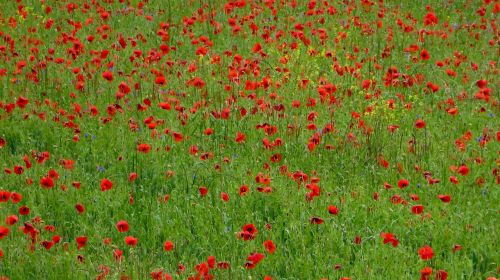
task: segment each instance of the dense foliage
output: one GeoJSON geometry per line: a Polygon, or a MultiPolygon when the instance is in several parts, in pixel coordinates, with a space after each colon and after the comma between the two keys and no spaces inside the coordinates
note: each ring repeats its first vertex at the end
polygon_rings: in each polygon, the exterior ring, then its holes
{"type": "Polygon", "coordinates": [[[499,2],[492,0],[397,1],[367,0],[230,0],[226,1],[122,0],[5,0],[0,11],[0,184],[0,279],[481,279],[497,279],[500,268],[499,232],[500,178],[499,59],[500,55],[499,2]]]}

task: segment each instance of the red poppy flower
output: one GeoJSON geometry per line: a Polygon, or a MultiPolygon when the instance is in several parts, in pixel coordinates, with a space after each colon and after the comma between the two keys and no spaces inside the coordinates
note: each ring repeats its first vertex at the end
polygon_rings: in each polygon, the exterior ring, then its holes
{"type": "Polygon", "coordinates": [[[77,249],[79,250],[86,245],[86,244],[88,240],[89,239],[85,236],[80,236],[76,238],[77,245],[77,249]]]}
{"type": "Polygon", "coordinates": [[[207,128],[204,130],[204,134],[208,136],[212,134],[213,134],[213,129],[211,128],[207,128]]]}
{"type": "Polygon", "coordinates": [[[119,232],[127,232],[129,229],[129,225],[127,221],[123,220],[122,220],[118,222],[117,221],[116,227],[119,232]]]}
{"type": "Polygon", "coordinates": [[[195,266],[195,268],[199,275],[208,275],[209,271],[209,268],[207,263],[205,262],[203,262],[195,266]]]}
{"type": "Polygon", "coordinates": [[[411,210],[413,214],[417,214],[417,215],[422,213],[424,208],[422,205],[414,205],[416,206],[412,206],[411,210]]]}
{"type": "Polygon", "coordinates": [[[137,179],[138,175],[136,172],[131,172],[129,175],[128,180],[129,182],[133,182],[134,181],[137,179]]]}
{"type": "Polygon", "coordinates": [[[275,253],[276,247],[272,240],[268,240],[264,242],[264,246],[267,251],[271,254],[275,253]]]}
{"type": "Polygon", "coordinates": [[[22,96],[19,96],[16,102],[16,105],[20,108],[22,109],[26,107],[29,102],[29,101],[26,97],[22,96]]]}
{"type": "Polygon", "coordinates": [[[256,227],[252,224],[247,224],[242,227],[242,229],[243,231],[248,232],[252,234],[254,234],[258,233],[258,231],[256,227]]]}
{"type": "Polygon", "coordinates": [[[50,189],[54,187],[54,182],[52,178],[50,177],[43,177],[40,182],[40,184],[43,188],[50,189]]]}
{"type": "Polygon", "coordinates": [[[379,164],[383,167],[387,169],[389,168],[389,162],[385,159],[383,157],[379,157],[378,160],[379,164]]]}
{"type": "Polygon", "coordinates": [[[458,244],[455,244],[453,248],[452,249],[453,253],[454,253],[462,249],[462,246],[458,244]]]}
{"type": "Polygon", "coordinates": [[[272,161],[270,162],[276,163],[280,162],[282,159],[282,155],[278,153],[273,155],[272,155],[270,159],[272,161]]]}
{"type": "Polygon", "coordinates": [[[10,226],[11,226],[17,223],[19,219],[18,216],[14,215],[11,215],[6,218],[6,224],[10,226]]]}
{"type": "Polygon", "coordinates": [[[199,188],[200,195],[203,197],[205,197],[207,195],[208,191],[209,190],[205,187],[203,186],[199,188]]]}
{"type": "Polygon", "coordinates": [[[136,246],[136,245],[138,241],[138,239],[132,236],[128,236],[126,237],[125,238],[125,243],[130,246],[136,246]]]}
{"type": "Polygon", "coordinates": [[[168,240],[164,242],[163,247],[166,252],[168,252],[172,251],[172,250],[174,247],[174,243],[172,241],[168,240]]]}
{"type": "Polygon", "coordinates": [[[21,166],[14,166],[14,168],[13,169],[15,174],[20,175],[24,172],[24,168],[21,166]]]}
{"type": "Polygon", "coordinates": [[[44,240],[46,241],[42,241],[41,244],[46,250],[50,250],[55,243],[52,241],[44,240]]]}
{"type": "Polygon", "coordinates": [[[321,218],[317,217],[312,217],[310,220],[310,224],[323,224],[324,222],[325,221],[321,218]]]}
{"type": "Polygon", "coordinates": [[[25,216],[23,215],[28,215],[30,212],[30,208],[26,206],[21,206],[19,209],[19,214],[25,216]]]}
{"type": "Polygon", "coordinates": [[[432,274],[432,268],[428,267],[424,267],[426,268],[423,268],[420,272],[421,275],[420,280],[430,280],[430,278],[432,274]]]}
{"type": "Polygon", "coordinates": [[[226,202],[230,201],[229,200],[229,195],[227,193],[223,192],[221,192],[221,199],[226,202]]]}
{"type": "Polygon", "coordinates": [[[155,83],[158,85],[165,85],[166,83],[166,78],[162,75],[158,76],[157,76],[155,80],[155,83]]]}
{"type": "Polygon", "coordinates": [[[65,169],[70,170],[74,168],[74,160],[68,159],[64,159],[60,161],[60,163],[63,167],[65,169]]]}
{"type": "Polygon", "coordinates": [[[76,189],[80,189],[81,185],[81,183],[77,181],[73,181],[72,184],[72,186],[76,188],[76,189]]]}
{"type": "Polygon", "coordinates": [[[448,114],[453,115],[451,116],[457,115],[458,111],[458,108],[456,107],[452,107],[454,108],[449,108],[446,110],[448,114]]]}
{"type": "Polygon", "coordinates": [[[432,25],[437,25],[438,23],[438,19],[434,12],[429,12],[424,16],[424,20],[423,21],[425,26],[432,25]]]}
{"type": "Polygon", "coordinates": [[[101,185],[100,183],[101,191],[107,191],[111,189],[113,185],[111,181],[105,178],[101,180],[101,185]]]}
{"type": "Polygon", "coordinates": [[[451,201],[451,196],[449,195],[444,195],[440,194],[439,196],[438,194],[438,198],[443,202],[448,203],[451,201]]]}
{"type": "Polygon", "coordinates": [[[216,264],[216,260],[215,256],[212,256],[212,255],[207,258],[207,263],[209,268],[212,269],[214,268],[216,264]]]}
{"type": "Polygon", "coordinates": [[[428,82],[427,85],[428,88],[434,93],[438,91],[440,87],[439,86],[439,85],[431,83],[433,82],[428,82]]]}
{"type": "Polygon", "coordinates": [[[195,145],[192,145],[191,147],[190,145],[189,152],[192,155],[197,155],[199,151],[199,147],[195,145]]]}
{"type": "Polygon", "coordinates": [[[384,244],[391,243],[393,247],[397,247],[397,246],[399,242],[397,238],[391,233],[386,233],[382,232],[380,236],[383,238],[383,242],[384,244]]]}
{"type": "Polygon", "coordinates": [[[10,193],[12,192],[6,191],[1,190],[0,193],[0,202],[5,202],[9,201],[9,198],[10,200],[12,194],[10,193]]]}
{"type": "Polygon", "coordinates": [[[465,165],[461,165],[458,169],[458,173],[463,176],[466,176],[469,172],[470,171],[469,168],[465,165]]]}
{"type": "Polygon", "coordinates": [[[433,258],[434,254],[433,250],[430,246],[426,245],[418,250],[418,252],[422,260],[428,260],[433,258]]]}
{"type": "Polygon", "coordinates": [[[61,237],[59,235],[55,235],[52,237],[52,241],[57,244],[58,242],[59,244],[61,237]]]}
{"type": "Polygon", "coordinates": [[[21,201],[23,196],[21,194],[14,192],[12,192],[10,198],[12,203],[16,204],[20,202],[21,201]]]}
{"type": "Polygon", "coordinates": [[[419,129],[421,129],[425,127],[425,122],[423,120],[419,119],[415,122],[415,127],[419,129]]]}
{"type": "Polygon", "coordinates": [[[177,132],[173,132],[174,141],[177,142],[181,142],[183,140],[183,136],[182,134],[177,132]]]}
{"type": "Polygon", "coordinates": [[[420,54],[422,60],[426,60],[430,59],[430,56],[427,50],[425,49],[423,49],[420,54]]]}
{"type": "Polygon", "coordinates": [[[227,262],[218,262],[217,264],[217,268],[220,269],[228,269],[230,266],[231,265],[227,262]]]}
{"type": "Polygon", "coordinates": [[[203,89],[205,87],[205,83],[204,80],[199,77],[194,77],[191,81],[193,86],[199,88],[199,89],[203,89]]]}
{"type": "Polygon", "coordinates": [[[131,92],[131,88],[124,82],[121,82],[118,86],[120,92],[124,94],[129,94],[131,92]]]}
{"type": "Polygon", "coordinates": [[[161,102],[157,105],[161,108],[165,110],[171,110],[171,106],[170,103],[166,102],[161,102]]]}
{"type": "Polygon", "coordinates": [[[82,213],[86,210],[85,209],[83,205],[79,203],[78,202],[75,206],[75,208],[78,212],[79,213],[81,214],[82,213]]]}
{"type": "Polygon", "coordinates": [[[244,185],[242,185],[239,190],[239,192],[240,196],[244,196],[244,195],[248,194],[249,190],[248,186],[244,185]]]}
{"type": "Polygon", "coordinates": [[[438,270],[436,274],[436,276],[435,280],[447,280],[448,277],[448,273],[444,270],[438,270]]]}
{"type": "Polygon", "coordinates": [[[148,144],[141,143],[143,144],[138,144],[137,148],[137,152],[138,151],[142,153],[149,153],[151,149],[151,146],[148,144]]]}
{"type": "Polygon", "coordinates": [[[458,179],[454,176],[450,176],[450,182],[452,182],[454,184],[458,184],[459,183],[458,179]]]}
{"type": "Polygon", "coordinates": [[[328,212],[333,215],[337,215],[339,210],[338,209],[336,206],[330,205],[328,208],[328,212]]]}
{"type": "Polygon", "coordinates": [[[123,256],[123,252],[121,250],[117,249],[116,249],[114,250],[113,251],[113,256],[115,260],[115,261],[120,262],[122,260],[123,256]]]}
{"type": "Polygon", "coordinates": [[[255,268],[256,265],[265,258],[265,255],[260,253],[252,253],[252,254],[248,256],[247,260],[249,260],[245,263],[245,267],[248,269],[252,269],[255,268]]]}
{"type": "Polygon", "coordinates": [[[8,228],[1,226],[0,227],[0,240],[7,236],[8,235],[10,231],[9,228],[8,228]]]}
{"type": "Polygon", "coordinates": [[[236,143],[240,143],[245,141],[246,137],[243,133],[239,132],[237,132],[237,136],[235,137],[235,141],[236,143]]]}
{"type": "Polygon", "coordinates": [[[408,186],[409,185],[409,181],[405,179],[402,179],[398,181],[398,186],[401,190],[402,189],[408,186]]]}
{"type": "Polygon", "coordinates": [[[59,174],[54,169],[50,169],[52,170],[49,170],[48,175],[50,178],[55,179],[57,179],[55,180],[59,179],[59,174]]]}
{"type": "Polygon", "coordinates": [[[257,228],[252,224],[247,224],[242,227],[242,231],[238,235],[246,241],[251,240],[253,240],[258,232],[257,228]]]}
{"type": "Polygon", "coordinates": [[[355,236],[355,238],[354,243],[359,245],[360,243],[361,245],[362,240],[361,236],[357,235],[359,236],[355,236]]]}
{"type": "Polygon", "coordinates": [[[321,191],[320,187],[316,184],[315,183],[311,183],[306,185],[306,188],[310,190],[310,192],[306,194],[306,199],[307,201],[311,201],[315,198],[313,197],[319,197],[321,192],[321,191]]]}
{"type": "Polygon", "coordinates": [[[483,87],[484,89],[487,85],[487,81],[483,79],[479,79],[481,80],[476,81],[476,86],[482,89],[483,87]]]}
{"type": "Polygon", "coordinates": [[[113,76],[112,72],[108,71],[104,71],[102,75],[104,79],[108,80],[106,81],[111,81],[113,80],[113,76]]]}

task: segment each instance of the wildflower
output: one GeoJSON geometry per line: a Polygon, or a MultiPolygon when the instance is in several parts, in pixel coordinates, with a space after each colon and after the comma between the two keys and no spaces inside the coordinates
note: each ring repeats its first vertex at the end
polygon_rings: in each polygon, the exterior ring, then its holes
{"type": "Polygon", "coordinates": [[[425,123],[422,119],[418,119],[415,123],[415,127],[419,129],[421,129],[425,127],[425,123]]]}
{"type": "Polygon", "coordinates": [[[164,242],[163,247],[166,252],[170,252],[174,247],[174,243],[172,241],[168,240],[164,242]]]}
{"type": "Polygon", "coordinates": [[[129,229],[129,225],[127,221],[123,220],[122,220],[118,222],[117,221],[116,227],[119,232],[127,232],[129,229]]]}
{"type": "Polygon", "coordinates": [[[418,250],[418,252],[422,260],[427,260],[432,259],[432,258],[434,255],[433,249],[430,246],[426,245],[418,250]]]}
{"type": "Polygon", "coordinates": [[[125,236],[125,240],[124,238],[126,244],[133,247],[136,246],[137,242],[138,242],[138,238],[136,238],[132,236],[127,236],[126,238],[125,236]]]}
{"type": "Polygon", "coordinates": [[[382,232],[380,236],[383,238],[383,242],[384,244],[391,243],[393,247],[397,247],[397,246],[399,242],[397,238],[391,233],[386,233],[382,232]]]}
{"type": "Polygon", "coordinates": [[[85,236],[80,236],[76,238],[77,245],[77,249],[79,250],[87,244],[88,238],[85,236]]]}
{"type": "Polygon", "coordinates": [[[273,254],[275,252],[276,248],[276,247],[272,240],[266,240],[264,243],[264,245],[265,249],[269,252],[267,253],[273,254]]]}
{"type": "Polygon", "coordinates": [[[113,185],[113,183],[109,180],[105,178],[101,180],[101,185],[100,183],[101,191],[107,191],[111,189],[113,185]]]}

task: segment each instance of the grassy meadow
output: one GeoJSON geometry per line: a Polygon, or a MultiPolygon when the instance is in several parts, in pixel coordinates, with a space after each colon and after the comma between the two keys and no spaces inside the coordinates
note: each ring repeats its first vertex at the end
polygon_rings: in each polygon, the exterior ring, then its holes
{"type": "Polygon", "coordinates": [[[500,2],[496,0],[393,1],[371,0],[229,0],[225,1],[133,0],[3,0],[0,11],[0,243],[0,279],[345,279],[471,279],[496,280],[500,275],[500,2]]]}

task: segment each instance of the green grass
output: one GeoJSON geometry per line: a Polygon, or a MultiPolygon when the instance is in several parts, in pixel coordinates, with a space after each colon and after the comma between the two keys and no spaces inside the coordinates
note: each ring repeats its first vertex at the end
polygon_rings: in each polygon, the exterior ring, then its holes
{"type": "Polygon", "coordinates": [[[96,279],[104,266],[109,270],[106,279],[148,279],[153,271],[162,270],[177,279],[200,276],[195,267],[212,256],[231,265],[228,269],[213,268],[209,273],[217,279],[262,279],[267,275],[275,279],[419,279],[422,268],[432,267],[434,280],[438,270],[446,270],[449,279],[485,279],[499,276],[499,160],[500,142],[498,58],[497,2],[469,1],[388,1],[365,9],[359,1],[317,1],[316,9],[323,9],[324,14],[307,15],[309,2],[276,1],[270,9],[261,1],[247,1],[246,6],[225,14],[223,1],[149,1],[139,8],[139,0],[128,4],[117,1],[75,1],[78,6],[71,14],[66,7],[72,2],[23,0],[3,4],[0,19],[0,137],[6,144],[0,148],[0,190],[20,193],[23,197],[19,203],[0,202],[0,226],[11,230],[0,242],[0,274],[11,279],[96,279]],[[403,86],[404,75],[395,86],[383,85],[391,65],[412,79],[412,86],[403,86]],[[52,168],[60,175],[52,189],[44,189],[39,182],[52,168]],[[237,236],[245,224],[254,224],[258,232],[253,240],[245,241],[237,236]],[[321,193],[311,201],[306,201],[307,185],[316,176],[321,193]],[[254,269],[244,268],[248,256],[255,251],[266,256],[254,269]],[[475,81],[486,80],[490,100],[474,98],[479,91],[475,81]],[[427,3],[440,21],[436,26],[423,24],[427,3]],[[321,99],[318,88],[327,83],[337,87],[331,98],[321,99]],[[302,23],[309,45],[292,36],[297,23],[302,23]],[[435,257],[424,261],[419,257],[418,248],[431,245],[435,257]],[[394,233],[400,244],[396,247],[383,243],[382,232],[394,233]],[[194,54],[202,44],[200,35],[210,40],[206,56],[194,54]],[[25,108],[8,109],[21,95],[30,100],[25,108]],[[265,77],[270,81],[268,87],[246,90],[246,81],[262,84],[265,77]],[[115,98],[122,81],[132,89],[123,99],[115,98]],[[31,153],[48,151],[51,157],[40,165],[31,153]],[[282,145],[267,150],[262,143],[265,137],[271,142],[280,137],[282,145]],[[39,232],[34,240],[22,231],[28,222],[39,232]],[[125,234],[117,231],[116,222],[126,219],[131,227],[125,234]],[[307,148],[315,132],[323,134],[313,152],[307,148]],[[103,193],[99,185],[104,177],[114,182],[112,189],[103,193]],[[309,176],[299,187],[292,175],[300,170],[309,176]],[[266,251],[262,243],[271,239],[277,247],[273,255],[266,251]],[[162,44],[177,48],[155,60],[162,44]],[[49,251],[42,246],[55,235],[62,237],[49,251]],[[169,23],[168,38],[159,36],[160,23],[169,23]],[[83,47],[81,54],[72,58],[70,51],[78,41],[83,47]],[[155,71],[166,77],[166,85],[155,85],[155,71]],[[471,171],[464,177],[453,168],[466,164],[471,171]],[[78,251],[76,237],[88,236],[88,243],[78,251]],[[149,153],[139,153],[136,146],[141,143],[152,145],[149,153]],[[78,67],[85,87],[75,88],[78,77],[72,70],[78,67]],[[139,238],[136,247],[125,245],[125,236],[139,238]],[[255,181],[259,173],[270,178],[269,186],[255,181]],[[189,82],[198,76],[206,85],[198,89],[189,82]],[[63,169],[62,159],[73,159],[74,169],[63,169]],[[228,20],[233,18],[242,29],[234,34],[228,20]],[[411,207],[418,204],[425,206],[422,214],[412,214],[411,207]],[[176,244],[170,253],[162,248],[166,239],[176,244]],[[227,119],[213,117],[225,108],[231,113],[227,119]],[[17,214],[19,222],[7,226],[6,217],[17,214]],[[121,263],[112,257],[115,249],[124,251],[121,263]],[[251,191],[243,197],[238,194],[241,185],[247,185],[251,191]],[[409,181],[409,186],[401,190],[396,185],[401,178],[409,181]],[[427,170],[439,183],[429,184],[424,174],[427,170]],[[315,32],[322,27],[328,36],[323,42],[315,32]],[[363,90],[362,81],[370,78],[375,86],[363,90]],[[400,19],[413,30],[406,33],[396,22],[400,19]],[[109,28],[105,40],[98,31],[105,23],[109,28]],[[414,54],[403,51],[414,43],[420,47],[414,54]],[[108,69],[114,74],[109,83],[101,75],[108,69]],[[239,83],[230,79],[231,69],[239,72],[239,83]],[[406,203],[391,204],[392,196],[399,195],[406,203]],[[256,128],[265,124],[276,128],[276,133],[256,128]],[[437,199],[440,194],[451,195],[450,204],[437,199]],[[338,206],[338,215],[328,214],[328,205],[338,206]],[[234,142],[239,131],[247,137],[241,144],[234,142]],[[419,58],[422,48],[430,53],[429,61],[419,58]],[[221,32],[215,34],[210,18],[219,23],[221,32]],[[256,43],[261,43],[263,55],[251,51],[256,43]],[[426,128],[418,129],[415,125],[416,119],[424,119],[426,128]],[[157,127],[150,130],[145,121],[151,116],[157,127]],[[440,87],[436,93],[429,92],[428,81],[440,87]],[[20,206],[30,207],[29,215],[19,215],[20,206]],[[170,102],[171,110],[160,109],[159,102],[170,102]],[[96,63],[102,50],[110,50],[107,57],[96,63]],[[13,174],[16,165],[24,166],[24,174],[13,174]],[[183,141],[175,142],[172,132],[182,133],[183,141]],[[110,13],[106,22],[100,18],[100,9],[110,13]],[[120,33],[128,45],[118,50],[120,33]],[[313,217],[323,218],[324,224],[310,224],[313,217]],[[74,207],[80,202],[86,209],[80,215],[74,207]],[[33,165],[27,169],[22,158],[27,155],[33,165]],[[429,31],[423,41],[419,41],[419,30],[429,31]],[[209,189],[205,198],[199,194],[201,185],[209,189]],[[272,187],[271,193],[258,192],[258,187],[272,187]],[[260,28],[254,35],[249,25],[252,21],[260,28]],[[487,8],[483,18],[476,12],[482,5],[487,8]],[[50,30],[43,28],[49,19],[55,20],[50,30]],[[139,174],[134,182],[127,180],[131,172],[139,174]],[[282,155],[281,162],[271,162],[274,154],[282,155]],[[221,200],[221,191],[229,194],[229,202],[221,200]],[[459,113],[453,116],[445,110],[455,107],[459,113]],[[110,105],[117,109],[113,116],[106,112],[110,105]],[[327,3],[338,12],[329,16],[327,3]],[[379,162],[382,157],[390,164],[386,169],[379,162]],[[393,134],[388,131],[390,125],[400,126],[393,134]],[[45,231],[45,225],[54,225],[55,232],[45,231]],[[303,88],[297,85],[306,78],[310,82],[303,88]],[[240,65],[234,62],[236,53],[243,59],[240,65]],[[190,154],[191,146],[198,146],[198,154],[190,154]],[[131,61],[135,49],[143,54],[131,61]],[[452,184],[449,176],[456,176],[460,183],[452,184]],[[302,103],[298,109],[291,105],[296,99],[302,103]],[[18,5],[22,5],[27,18],[23,19],[18,5]],[[206,128],[213,128],[213,135],[204,135],[206,128]],[[196,17],[192,26],[185,23],[190,17],[196,17]],[[321,132],[328,124],[334,129],[330,132],[321,132]],[[462,151],[457,144],[459,138],[465,143],[462,151]],[[99,109],[96,115],[91,114],[91,105],[99,109]],[[272,30],[266,43],[264,30],[272,30]],[[18,69],[19,61],[26,61],[26,67],[18,69]],[[454,77],[446,73],[447,68],[457,73],[454,77]],[[312,97],[318,104],[306,106],[312,97]],[[363,240],[359,245],[354,242],[357,235],[363,240]],[[82,183],[79,189],[72,186],[75,181],[82,183]],[[449,62],[438,68],[436,61],[449,62]],[[180,263],[186,270],[177,274],[180,263]],[[469,130],[472,139],[463,140],[469,130]],[[29,77],[36,72],[38,82],[29,77]],[[454,252],[456,243],[463,248],[454,252]],[[8,23],[14,18],[17,26],[8,23]]]}

